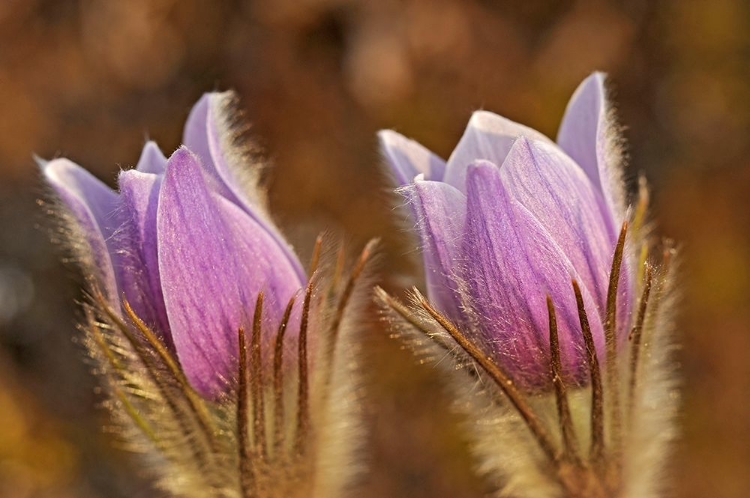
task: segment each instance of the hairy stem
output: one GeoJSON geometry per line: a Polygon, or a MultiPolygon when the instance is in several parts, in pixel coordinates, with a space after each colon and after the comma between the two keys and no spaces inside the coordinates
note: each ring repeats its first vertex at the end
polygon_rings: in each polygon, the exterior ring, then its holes
{"type": "Polygon", "coordinates": [[[283,450],[285,435],[285,423],[283,381],[283,347],[285,335],[296,298],[294,295],[287,305],[276,338],[274,356],[274,445],[275,455],[280,455],[283,450]]]}
{"type": "Polygon", "coordinates": [[[652,284],[653,271],[650,265],[646,265],[646,273],[644,285],[636,321],[630,333],[629,338],[632,343],[630,362],[629,403],[629,409],[632,413],[634,406],[634,398],[637,385],[637,379],[639,359],[642,340],[643,325],[645,320],[652,284]]]}
{"type": "Polygon", "coordinates": [[[566,387],[562,377],[562,366],[556,316],[554,305],[550,297],[547,295],[547,303],[549,319],[550,359],[551,374],[552,380],[555,390],[558,415],[561,431],[563,437],[564,455],[567,459],[578,462],[578,443],[574,428],[567,395],[566,387]]]}
{"type": "Polygon", "coordinates": [[[609,394],[610,410],[609,416],[610,420],[608,426],[613,450],[616,454],[621,449],[622,428],[620,406],[619,373],[617,361],[617,297],[623,257],[624,248],[628,225],[627,220],[622,226],[615,250],[610,275],[606,305],[606,317],[604,325],[606,354],[606,374],[607,390],[609,394]]]}
{"type": "Polygon", "coordinates": [[[586,349],[591,381],[591,434],[590,461],[597,462],[602,460],[604,452],[604,426],[603,403],[603,389],[601,371],[592,334],[581,291],[577,281],[573,280],[572,283],[577,303],[580,323],[586,349]]]}
{"type": "Polygon", "coordinates": [[[544,427],[520,391],[509,376],[484,353],[466,337],[445,317],[428,303],[423,296],[419,296],[419,304],[457,343],[493,380],[509,400],[521,417],[538,443],[541,449],[551,462],[558,464],[559,458],[549,435],[544,427]]]}

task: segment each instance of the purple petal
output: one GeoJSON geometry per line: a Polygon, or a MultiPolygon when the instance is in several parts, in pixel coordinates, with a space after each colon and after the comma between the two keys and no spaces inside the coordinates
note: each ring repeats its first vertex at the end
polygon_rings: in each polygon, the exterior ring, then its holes
{"type": "Polygon", "coordinates": [[[235,200],[235,196],[220,175],[212,153],[210,141],[216,141],[218,132],[213,123],[211,108],[211,100],[216,98],[214,93],[205,93],[193,107],[186,122],[183,134],[183,144],[200,159],[202,168],[208,179],[217,192],[231,200],[235,200]]]}
{"type": "MultiPolygon", "coordinates": [[[[529,387],[549,385],[549,326],[545,296],[550,295],[556,307],[564,376],[577,382],[585,380],[587,374],[583,343],[571,280],[580,278],[563,251],[527,209],[512,199],[502,182],[498,168],[491,163],[480,161],[470,167],[467,178],[467,228],[464,243],[464,259],[472,264],[467,267],[465,276],[478,320],[483,329],[485,345],[518,383],[529,387]]],[[[603,352],[603,333],[599,320],[591,319],[591,326],[598,352],[603,352]]],[[[585,306],[592,317],[596,316],[596,304],[585,285],[581,285],[585,306]]]]}
{"type": "Polygon", "coordinates": [[[207,396],[214,396],[226,388],[225,379],[231,378],[236,369],[237,334],[240,326],[248,327],[248,317],[252,317],[256,297],[259,291],[265,292],[264,319],[264,335],[268,336],[277,326],[287,301],[303,285],[294,268],[274,239],[252,218],[231,202],[211,194],[204,179],[198,159],[185,148],[181,148],[170,158],[160,195],[157,217],[159,270],[172,336],[179,359],[189,379],[198,391],[207,396]]]}
{"type": "Polygon", "coordinates": [[[559,130],[557,141],[561,148],[576,162],[580,165],[592,181],[602,192],[611,213],[616,229],[625,219],[625,193],[620,171],[617,132],[611,116],[605,89],[605,75],[601,73],[593,73],[577,89],[569,102],[559,130]]]}
{"type": "Polygon", "coordinates": [[[481,159],[490,161],[498,165],[502,164],[517,137],[523,136],[542,141],[550,141],[547,137],[537,131],[487,111],[476,111],[472,116],[464,134],[448,160],[444,181],[465,192],[466,171],[469,165],[475,161],[481,159]]]}
{"type": "Polygon", "coordinates": [[[457,279],[460,262],[463,229],[466,207],[466,197],[459,191],[450,185],[440,182],[422,180],[418,178],[413,186],[408,190],[418,223],[418,227],[422,243],[424,263],[428,297],[437,307],[454,320],[460,321],[462,316],[458,291],[457,279]]]}
{"type": "Polygon", "coordinates": [[[144,147],[137,165],[136,170],[143,173],[163,174],[165,171],[167,160],[155,142],[149,140],[144,147]]]}
{"type": "Polygon", "coordinates": [[[605,205],[600,193],[592,184],[580,167],[554,145],[519,138],[513,147],[500,171],[500,175],[510,201],[523,206],[549,234],[570,261],[597,302],[600,316],[604,316],[609,270],[616,240],[616,236],[607,217],[603,216],[605,205]]]}
{"type": "Polygon", "coordinates": [[[162,179],[159,175],[130,170],[121,172],[118,180],[122,215],[125,219],[125,225],[119,240],[121,248],[122,279],[121,286],[126,298],[135,312],[145,323],[154,328],[168,345],[173,348],[160,280],[157,241],[157,214],[159,195],[162,179]]]}
{"type": "Polygon", "coordinates": [[[193,107],[186,123],[183,136],[183,143],[200,159],[203,170],[213,189],[226,198],[239,205],[243,205],[249,201],[243,188],[242,181],[228,165],[226,155],[229,151],[222,140],[228,140],[228,117],[224,115],[231,99],[231,92],[223,93],[205,93],[193,107]]]}
{"type": "Polygon", "coordinates": [[[117,194],[86,170],[66,159],[56,159],[43,164],[43,172],[47,180],[78,223],[92,251],[94,270],[99,272],[99,282],[102,287],[102,291],[112,303],[119,303],[116,279],[112,260],[116,257],[112,239],[113,234],[120,224],[117,214],[117,194]]]}
{"type": "Polygon", "coordinates": [[[257,173],[247,169],[243,155],[231,144],[235,132],[231,129],[229,112],[232,96],[231,91],[222,93],[207,93],[195,104],[188,118],[183,135],[183,143],[198,156],[207,180],[214,191],[242,208],[274,238],[294,267],[300,280],[305,280],[306,274],[294,252],[280,233],[266,212],[262,193],[259,186],[257,173]]]}
{"type": "Polygon", "coordinates": [[[383,130],[378,133],[381,150],[390,166],[399,186],[411,184],[417,175],[422,174],[427,181],[439,181],[443,178],[446,166],[444,161],[420,144],[401,135],[391,130],[383,130]]]}

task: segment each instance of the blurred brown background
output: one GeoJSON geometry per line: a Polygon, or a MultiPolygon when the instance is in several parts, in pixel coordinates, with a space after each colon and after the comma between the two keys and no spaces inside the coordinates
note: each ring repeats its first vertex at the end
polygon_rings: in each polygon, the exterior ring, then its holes
{"type": "MultiPolygon", "coordinates": [[[[377,172],[376,129],[391,126],[447,157],[474,109],[484,107],[554,135],[569,95],[586,75],[597,68],[611,73],[630,148],[630,177],[643,170],[654,187],[655,211],[662,233],[682,243],[684,304],[680,324],[685,393],[682,441],[673,462],[676,497],[750,497],[750,70],[750,6],[746,0],[599,1],[381,0],[277,0],[264,2],[160,0],[1,0],[0,5],[0,497],[112,497],[157,496],[136,477],[132,465],[99,428],[106,423],[76,341],[74,301],[79,295],[76,271],[60,264],[36,200],[43,192],[31,154],[71,157],[111,183],[118,168],[134,165],[145,137],[155,138],[167,153],[177,147],[186,113],[204,90],[236,88],[258,137],[276,161],[271,192],[275,210],[296,241],[309,240],[305,223],[344,229],[355,248],[372,236],[384,236],[384,275],[397,285],[396,273],[409,270],[408,258],[414,255],[385,205],[387,186],[377,172]]],[[[368,334],[368,422],[371,426],[370,473],[362,478],[356,497],[471,497],[485,494],[488,486],[471,471],[472,463],[444,392],[428,367],[419,367],[377,328],[368,334]]]]}

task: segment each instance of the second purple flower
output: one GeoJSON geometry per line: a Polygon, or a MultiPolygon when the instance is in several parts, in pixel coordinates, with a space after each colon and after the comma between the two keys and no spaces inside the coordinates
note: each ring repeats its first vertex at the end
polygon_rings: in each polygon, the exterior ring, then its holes
{"type": "MultiPolygon", "coordinates": [[[[602,319],[590,321],[597,352],[604,353],[604,323],[610,269],[621,225],[626,219],[620,175],[608,162],[608,117],[601,74],[594,74],[580,86],[569,104],[556,144],[538,132],[487,111],[477,111],[472,117],[466,131],[446,163],[417,143],[389,130],[380,133],[383,152],[412,207],[423,251],[428,296],[434,305],[456,323],[476,332],[474,339],[505,368],[515,381],[529,387],[543,387],[549,383],[549,348],[547,295],[557,309],[564,378],[581,384],[588,376],[578,310],[570,281],[578,281],[588,315],[602,319]]],[[[626,336],[627,314],[631,296],[631,284],[624,271],[620,284],[622,338],[626,336]]]]}

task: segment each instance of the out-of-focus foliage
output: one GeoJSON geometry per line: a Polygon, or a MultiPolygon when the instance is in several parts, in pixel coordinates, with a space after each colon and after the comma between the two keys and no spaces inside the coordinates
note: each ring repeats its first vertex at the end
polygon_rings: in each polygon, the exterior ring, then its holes
{"type": "MultiPolygon", "coordinates": [[[[631,152],[631,177],[644,170],[653,184],[659,231],[679,241],[684,248],[682,337],[685,384],[684,437],[674,464],[678,497],[744,497],[750,495],[750,400],[750,171],[750,5],[742,0],[580,1],[394,0],[359,2],[340,0],[277,0],[251,3],[180,0],[5,0],[0,3],[0,417],[0,496],[148,496],[147,485],[134,479],[125,455],[110,446],[90,379],[76,344],[72,303],[78,291],[74,272],[59,265],[34,199],[42,192],[30,153],[48,157],[64,153],[111,182],[118,166],[133,166],[146,136],[156,139],[165,150],[177,148],[181,125],[192,103],[204,90],[234,88],[277,164],[271,191],[275,211],[304,254],[318,228],[332,226],[348,232],[353,248],[375,234],[384,236],[383,273],[390,288],[404,283],[396,274],[414,269],[407,261],[415,252],[388,211],[386,183],[377,171],[375,130],[390,126],[444,155],[452,150],[471,111],[481,106],[554,135],[565,104],[576,84],[595,68],[611,73],[631,152]]],[[[445,395],[427,367],[420,367],[374,326],[365,349],[371,353],[368,415],[373,429],[369,475],[363,478],[358,496],[480,496],[487,487],[470,472],[472,463],[445,395]]]]}

